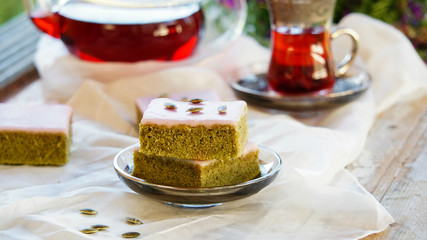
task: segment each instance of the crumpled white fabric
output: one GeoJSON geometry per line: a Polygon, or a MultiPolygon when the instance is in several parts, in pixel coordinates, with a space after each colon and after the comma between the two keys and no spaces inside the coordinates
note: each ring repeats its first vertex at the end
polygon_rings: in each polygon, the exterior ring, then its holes
{"type": "Polygon", "coordinates": [[[134,193],[118,180],[112,166],[113,157],[123,148],[138,142],[134,101],[135,97],[145,95],[156,95],[167,92],[213,89],[225,100],[236,99],[224,79],[229,71],[252,62],[269,59],[269,51],[246,37],[241,37],[229,48],[200,62],[189,61],[174,63],[147,62],[132,64],[86,63],[64,54],[62,46],[51,39],[43,38],[35,59],[43,81],[35,83],[11,101],[52,101],[70,104],[75,112],[72,127],[73,140],[69,163],[61,167],[0,166],[0,239],[118,239],[123,232],[138,231],[145,239],[357,239],[385,229],[394,219],[369,192],[345,169],[346,165],[358,160],[371,126],[377,114],[398,101],[407,101],[427,92],[427,68],[404,36],[392,27],[362,14],[351,14],[339,24],[357,30],[361,38],[359,55],[373,80],[371,88],[357,100],[338,108],[305,116],[293,116],[284,112],[267,110],[251,106],[248,115],[249,139],[272,148],[283,158],[282,172],[275,181],[256,195],[208,209],[186,209],[173,207],[134,193]],[[88,236],[78,231],[94,224],[105,224],[110,226],[109,230],[88,236]],[[80,208],[95,208],[99,213],[93,217],[79,214],[80,208]],[[127,225],[123,219],[128,216],[143,220],[143,225],[127,225]]]}

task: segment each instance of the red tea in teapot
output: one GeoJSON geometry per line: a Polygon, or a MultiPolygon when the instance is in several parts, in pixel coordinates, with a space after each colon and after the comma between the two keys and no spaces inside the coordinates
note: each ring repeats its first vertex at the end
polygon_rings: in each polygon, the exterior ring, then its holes
{"type": "Polygon", "coordinates": [[[297,28],[280,27],[272,31],[272,43],[273,49],[267,78],[272,89],[280,93],[291,94],[297,94],[308,93],[331,88],[334,84],[335,80],[334,64],[332,58],[329,47],[330,38],[329,33],[320,28],[305,29],[297,28]]]}
{"type": "Polygon", "coordinates": [[[192,55],[203,33],[204,18],[200,6],[194,3],[173,8],[169,7],[137,9],[131,8],[116,8],[109,6],[96,6],[81,2],[73,2],[63,5],[60,10],[49,16],[45,16],[33,11],[30,16],[36,26],[50,35],[61,39],[71,53],[83,59],[93,61],[114,61],[133,62],[143,60],[180,60],[192,55]]]}

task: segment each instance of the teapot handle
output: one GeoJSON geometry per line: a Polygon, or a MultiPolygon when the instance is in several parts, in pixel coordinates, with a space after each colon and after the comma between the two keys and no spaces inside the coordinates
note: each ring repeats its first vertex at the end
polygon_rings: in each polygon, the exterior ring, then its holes
{"type": "Polygon", "coordinates": [[[60,38],[59,16],[54,13],[58,10],[59,4],[63,4],[68,0],[24,0],[24,6],[26,11],[30,17],[36,27],[43,32],[51,36],[56,38],[60,38]]]}
{"type": "Polygon", "coordinates": [[[203,40],[200,44],[197,51],[202,53],[202,55],[211,55],[219,52],[222,50],[235,40],[243,31],[247,17],[247,5],[246,0],[201,0],[201,4],[205,15],[205,34],[208,36],[204,36],[203,40]],[[223,8],[224,12],[214,8],[223,8]],[[224,32],[220,33],[216,31],[221,31],[221,27],[224,32]]]}

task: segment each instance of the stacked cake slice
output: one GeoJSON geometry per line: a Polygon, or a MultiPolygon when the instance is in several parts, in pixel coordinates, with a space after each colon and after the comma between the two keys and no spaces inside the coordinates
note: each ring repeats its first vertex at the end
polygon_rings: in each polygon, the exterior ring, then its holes
{"type": "Polygon", "coordinates": [[[246,120],[247,108],[245,101],[221,102],[206,102],[200,99],[191,99],[187,102],[175,101],[165,98],[159,98],[151,101],[140,123],[140,149],[134,153],[134,166],[133,175],[154,183],[182,187],[209,187],[229,185],[246,181],[254,178],[260,173],[258,159],[259,150],[256,144],[247,141],[248,137],[247,124],[246,120]]]}

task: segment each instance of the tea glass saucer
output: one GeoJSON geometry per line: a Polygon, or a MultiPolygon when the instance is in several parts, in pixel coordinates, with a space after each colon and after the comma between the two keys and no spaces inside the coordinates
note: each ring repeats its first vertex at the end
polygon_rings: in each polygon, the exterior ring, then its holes
{"type": "Polygon", "coordinates": [[[268,63],[264,62],[257,62],[236,70],[230,75],[228,80],[230,85],[238,97],[245,100],[250,104],[268,108],[293,111],[307,111],[327,109],[339,106],[349,102],[357,98],[368,89],[371,83],[371,79],[368,73],[360,66],[355,65],[351,67],[345,76],[337,78],[335,83],[331,91],[322,93],[298,95],[282,95],[269,89],[266,77],[266,73],[268,68],[268,63]]]}
{"type": "Polygon", "coordinates": [[[139,144],[135,144],[124,149],[115,156],[113,164],[115,170],[120,180],[131,189],[137,193],[162,202],[175,206],[189,208],[206,208],[220,205],[225,202],[236,200],[248,197],[258,192],[270,184],[277,176],[282,164],[281,159],[278,154],[271,149],[262,145],[258,145],[260,150],[259,157],[259,163],[261,174],[254,179],[241,183],[233,185],[217,187],[199,188],[185,188],[169,186],[151,183],[139,178],[132,176],[133,166],[133,152],[139,148],[139,144]]]}

